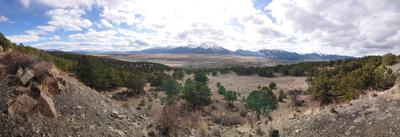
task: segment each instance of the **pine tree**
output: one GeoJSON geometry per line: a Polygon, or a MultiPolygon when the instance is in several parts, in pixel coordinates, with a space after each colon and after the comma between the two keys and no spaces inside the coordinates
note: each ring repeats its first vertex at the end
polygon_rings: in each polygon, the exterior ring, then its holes
{"type": "Polygon", "coordinates": [[[257,115],[257,118],[259,121],[261,113],[262,114],[270,114],[268,113],[277,107],[277,101],[276,97],[270,89],[266,88],[267,89],[262,89],[266,91],[262,91],[256,90],[252,91],[246,99],[246,104],[247,108],[251,109],[255,111],[257,115]]]}

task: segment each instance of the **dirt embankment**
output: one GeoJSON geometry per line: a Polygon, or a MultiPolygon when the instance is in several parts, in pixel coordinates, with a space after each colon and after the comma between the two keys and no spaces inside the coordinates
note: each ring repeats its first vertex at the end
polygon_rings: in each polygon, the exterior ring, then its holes
{"type": "Polygon", "coordinates": [[[288,127],[281,129],[283,136],[294,137],[308,137],[312,136],[335,137],[340,136],[363,137],[396,137],[400,136],[400,91],[399,84],[389,90],[381,92],[371,92],[356,100],[343,104],[334,106],[334,105],[326,107],[319,112],[312,115],[301,115],[293,119],[286,120],[288,127]]]}
{"type": "MultiPolygon", "coordinates": [[[[0,64],[0,113],[0,136],[34,136],[46,137],[55,136],[59,137],[80,136],[142,136],[151,130],[148,125],[151,125],[151,120],[145,116],[138,113],[132,108],[125,108],[112,102],[112,100],[100,94],[96,91],[82,84],[75,79],[68,76],[64,73],[53,70],[50,74],[59,86],[56,87],[57,92],[51,93],[49,88],[53,87],[38,82],[34,79],[27,79],[25,84],[20,83],[21,79],[17,74],[5,73],[5,66],[0,64]],[[36,90],[35,87],[41,87],[36,90]]],[[[26,72],[22,72],[23,75],[29,74],[26,72]]]]}

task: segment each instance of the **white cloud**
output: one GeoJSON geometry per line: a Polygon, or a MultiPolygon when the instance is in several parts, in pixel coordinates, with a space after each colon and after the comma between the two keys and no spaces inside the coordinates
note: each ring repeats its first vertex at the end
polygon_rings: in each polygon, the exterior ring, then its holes
{"type": "Polygon", "coordinates": [[[67,0],[69,1],[61,0],[35,0],[38,1],[40,3],[56,8],[77,8],[81,7],[86,8],[91,8],[92,5],[95,4],[95,0],[67,0]]]}
{"type": "Polygon", "coordinates": [[[4,16],[0,16],[0,22],[6,22],[10,20],[8,18],[4,16]]]}
{"type": "Polygon", "coordinates": [[[134,26],[137,31],[144,31],[143,35],[151,36],[152,40],[148,40],[149,44],[155,46],[176,46],[196,44],[200,45],[204,43],[212,43],[223,46],[229,49],[236,49],[245,47],[251,45],[250,49],[258,49],[265,48],[265,45],[257,45],[258,41],[264,40],[266,36],[262,36],[267,33],[268,39],[285,36],[273,29],[272,21],[258,10],[255,9],[251,0],[221,0],[217,1],[213,0],[182,0],[160,1],[155,0],[137,1],[116,1],[100,0],[98,4],[105,9],[101,13],[102,17],[111,23],[117,25],[125,24],[130,26],[134,26]]]}
{"type": "Polygon", "coordinates": [[[82,18],[82,14],[83,16],[85,13],[85,11],[81,9],[54,9],[49,11],[45,14],[51,17],[51,20],[47,23],[50,25],[54,26],[59,27],[67,31],[80,31],[85,28],[89,28],[92,24],[92,22],[90,20],[82,18]]]}
{"type": "Polygon", "coordinates": [[[67,2],[60,0],[21,0],[24,6],[34,1],[51,7],[51,10],[45,14],[51,18],[48,24],[39,26],[34,30],[30,31],[29,35],[43,35],[56,30],[60,28],[65,31],[73,31],[73,34],[61,39],[67,42],[59,45],[66,46],[68,41],[72,44],[71,49],[91,49],[96,48],[106,50],[125,50],[142,49],[146,47],[163,46],[204,45],[218,45],[233,50],[240,48],[253,50],[266,49],[280,49],[304,53],[311,52],[354,55],[377,54],[388,52],[394,52],[399,53],[400,39],[400,11],[400,0],[338,0],[334,1],[318,0],[274,0],[262,11],[254,8],[253,0],[129,0],[71,0],[67,2]],[[99,18],[94,20],[85,19],[86,13],[94,7],[99,9],[99,18]]]}
{"type": "Polygon", "coordinates": [[[293,44],[302,47],[310,47],[309,43],[314,43],[315,51],[323,51],[327,48],[337,49],[329,52],[338,53],[343,53],[351,55],[380,54],[393,51],[400,45],[400,41],[396,41],[397,34],[400,27],[400,19],[396,17],[400,15],[400,1],[386,0],[377,1],[373,0],[339,0],[335,1],[315,0],[298,0],[294,1],[290,0],[274,0],[271,4],[266,7],[276,19],[280,27],[298,40],[293,44]]]}
{"type": "Polygon", "coordinates": [[[54,41],[62,40],[60,39],[62,38],[58,35],[55,35],[51,37],[50,36],[49,40],[54,41]]]}
{"type": "Polygon", "coordinates": [[[109,28],[113,28],[113,25],[105,19],[101,19],[100,22],[101,23],[100,26],[102,27],[109,28]]]}
{"type": "Polygon", "coordinates": [[[36,28],[42,31],[47,32],[54,32],[57,28],[58,27],[47,25],[43,26],[37,26],[36,28]]]}
{"type": "Polygon", "coordinates": [[[25,8],[29,7],[31,1],[29,0],[20,0],[20,2],[25,8]]]}
{"type": "Polygon", "coordinates": [[[17,43],[21,43],[32,42],[37,41],[42,39],[41,37],[37,35],[24,34],[22,35],[16,35],[8,36],[6,37],[12,41],[12,42],[17,43]]]}

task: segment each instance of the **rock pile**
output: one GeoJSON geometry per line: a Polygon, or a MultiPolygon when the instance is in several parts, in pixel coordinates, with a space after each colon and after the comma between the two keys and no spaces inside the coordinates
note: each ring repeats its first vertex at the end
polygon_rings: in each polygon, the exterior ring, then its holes
{"type": "Polygon", "coordinates": [[[58,117],[57,111],[52,98],[53,95],[59,92],[60,88],[59,84],[54,77],[50,73],[44,76],[38,80],[40,78],[35,78],[35,74],[33,70],[28,68],[23,69],[19,68],[15,75],[17,79],[19,85],[15,89],[14,93],[15,97],[9,105],[8,110],[8,114],[14,117],[19,116],[26,116],[28,117],[33,115],[39,113],[44,116],[51,117],[55,118],[58,117]]]}

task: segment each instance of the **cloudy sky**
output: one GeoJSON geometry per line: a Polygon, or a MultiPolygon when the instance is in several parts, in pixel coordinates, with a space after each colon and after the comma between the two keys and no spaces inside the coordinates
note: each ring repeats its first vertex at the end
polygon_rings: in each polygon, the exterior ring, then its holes
{"type": "Polygon", "coordinates": [[[254,50],[267,49],[278,49],[303,53],[318,52],[316,53],[351,55],[356,56],[379,54],[390,52],[400,54],[400,0],[249,0],[0,0],[0,32],[15,42],[43,49],[52,49],[68,51],[77,50],[118,51],[139,50],[154,47],[197,45],[210,46],[221,46],[231,50],[242,49],[254,50]]]}

